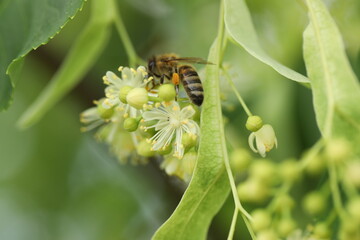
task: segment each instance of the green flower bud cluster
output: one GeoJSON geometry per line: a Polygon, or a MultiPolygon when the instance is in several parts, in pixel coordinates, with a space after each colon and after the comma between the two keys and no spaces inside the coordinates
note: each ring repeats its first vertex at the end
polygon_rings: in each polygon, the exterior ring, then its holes
{"type": "Polygon", "coordinates": [[[229,156],[231,167],[238,182],[237,189],[240,201],[244,204],[246,210],[249,205],[258,207],[251,213],[252,218],[251,225],[258,239],[285,239],[297,236],[302,237],[306,236],[315,239],[330,239],[335,236],[339,239],[360,239],[360,197],[357,190],[360,189],[360,161],[353,153],[350,142],[341,139],[334,139],[307,151],[300,159],[289,158],[279,162],[275,162],[270,159],[255,159],[244,149],[234,149],[229,156]],[[305,224],[297,219],[311,219],[305,224]],[[334,203],[340,199],[340,205],[335,208],[334,203]],[[291,217],[300,212],[302,217],[291,217]],[[338,193],[334,192],[334,188],[339,188],[338,193]],[[334,195],[339,194],[334,201],[334,195]],[[340,227],[335,226],[340,222],[340,227]]]}

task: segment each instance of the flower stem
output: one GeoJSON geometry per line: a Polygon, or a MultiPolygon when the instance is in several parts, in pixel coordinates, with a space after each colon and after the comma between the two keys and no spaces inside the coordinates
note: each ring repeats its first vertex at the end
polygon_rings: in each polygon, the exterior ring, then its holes
{"type": "Polygon", "coordinates": [[[237,221],[237,217],[239,212],[237,208],[235,206],[235,208],[231,224],[230,230],[228,236],[227,240],[228,238],[228,240],[232,240],[234,235],[236,223],[237,221]]]}
{"type": "Polygon", "coordinates": [[[135,66],[138,62],[139,57],[138,57],[134,48],[131,41],[124,24],[117,6],[116,1],[112,1],[115,7],[114,12],[115,10],[114,19],[114,23],[120,37],[124,45],[124,47],[128,57],[129,64],[131,67],[135,67],[135,66]]]}
{"type": "Polygon", "coordinates": [[[249,117],[253,115],[247,106],[245,102],[238,91],[237,90],[232,80],[230,75],[227,70],[223,67],[222,68],[222,69],[230,86],[234,92],[239,101],[242,106],[244,110],[248,116],[249,117]]]}
{"type": "Polygon", "coordinates": [[[320,151],[324,146],[324,140],[322,137],[321,139],[317,141],[311,149],[303,159],[301,159],[301,165],[300,163],[301,170],[305,169],[308,164],[312,161],[313,161],[316,156],[317,155],[318,155],[320,151]]]}
{"type": "MultiPolygon", "coordinates": [[[[236,186],[233,175],[231,169],[229,159],[227,155],[227,151],[225,150],[224,162],[232,192],[236,210],[240,211],[243,218],[251,235],[252,235],[254,240],[255,238],[252,233],[253,232],[251,226],[248,221],[247,219],[253,220],[252,219],[252,218],[248,212],[244,209],[241,203],[238,195],[236,186]]],[[[224,31],[225,33],[224,24],[224,4],[221,0],[220,5],[219,24],[218,28],[217,43],[217,47],[223,51],[225,50],[222,48],[224,39],[224,31]]],[[[221,64],[220,59],[220,55],[217,62],[216,63],[219,67],[221,64]]],[[[230,231],[229,236],[232,235],[230,231]]],[[[235,225],[234,223],[234,227],[235,229],[235,225]]],[[[233,220],[234,222],[234,217],[233,220]]]]}
{"type": "Polygon", "coordinates": [[[330,186],[334,203],[335,209],[340,218],[341,218],[345,221],[346,221],[346,217],[344,213],[341,198],[338,183],[336,169],[334,164],[329,162],[328,167],[330,182],[330,186]]]}

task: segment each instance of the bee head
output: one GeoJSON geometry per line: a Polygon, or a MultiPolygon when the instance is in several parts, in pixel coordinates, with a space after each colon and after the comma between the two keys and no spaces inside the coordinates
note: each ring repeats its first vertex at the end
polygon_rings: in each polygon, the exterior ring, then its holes
{"type": "Polygon", "coordinates": [[[154,73],[156,70],[156,61],[155,57],[153,57],[149,59],[148,62],[148,72],[150,73],[154,73]]]}

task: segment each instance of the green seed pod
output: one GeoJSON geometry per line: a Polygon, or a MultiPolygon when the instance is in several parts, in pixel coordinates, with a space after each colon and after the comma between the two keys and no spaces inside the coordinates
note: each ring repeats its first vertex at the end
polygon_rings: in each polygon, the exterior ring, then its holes
{"type": "Polygon", "coordinates": [[[175,99],[176,93],[174,87],[174,85],[170,84],[164,84],[160,86],[158,90],[158,95],[163,101],[168,102],[173,101],[175,99]]]}
{"type": "Polygon", "coordinates": [[[246,127],[249,131],[254,132],[258,131],[263,126],[263,122],[261,118],[262,117],[256,116],[252,116],[248,117],[246,124],[246,127]]]}
{"type": "Polygon", "coordinates": [[[134,118],[126,118],[124,122],[123,126],[126,131],[131,132],[136,131],[138,129],[139,121],[138,119],[134,118]]]}
{"type": "Polygon", "coordinates": [[[295,229],[297,226],[296,222],[293,220],[289,218],[285,218],[287,219],[282,219],[278,222],[277,227],[277,231],[281,238],[282,237],[286,237],[290,235],[295,229]]]}
{"type": "Polygon", "coordinates": [[[148,103],[148,92],[143,88],[135,88],[131,90],[130,90],[127,95],[126,100],[129,105],[137,109],[142,109],[144,104],[148,103]]]}
{"type": "Polygon", "coordinates": [[[97,105],[97,110],[99,114],[100,117],[104,119],[109,119],[113,116],[114,112],[114,107],[109,108],[105,108],[102,103],[106,99],[101,99],[97,105]]]}
{"type": "Polygon", "coordinates": [[[272,220],[270,215],[269,212],[263,209],[257,209],[251,213],[251,215],[253,219],[251,222],[252,225],[255,232],[260,232],[258,231],[263,230],[269,228],[271,224],[272,220]]]}
{"type": "Polygon", "coordinates": [[[126,104],[127,102],[127,100],[126,100],[128,93],[134,88],[131,86],[125,86],[121,88],[119,92],[119,97],[120,101],[126,104]]]}
{"type": "Polygon", "coordinates": [[[139,155],[142,156],[146,157],[150,157],[154,156],[156,152],[154,151],[152,151],[152,144],[146,141],[147,140],[141,140],[137,146],[136,145],[136,150],[139,155]]]}
{"type": "Polygon", "coordinates": [[[327,206],[327,202],[325,197],[323,196],[321,192],[314,191],[312,192],[307,194],[303,200],[303,207],[306,212],[311,215],[316,216],[322,213],[323,213],[327,206]]]}
{"type": "Polygon", "coordinates": [[[299,165],[299,164],[300,163],[293,159],[290,159],[280,163],[279,169],[280,168],[279,172],[284,182],[294,182],[300,179],[301,177],[301,169],[299,165]]]}
{"type": "Polygon", "coordinates": [[[238,149],[233,150],[230,155],[230,162],[232,170],[236,173],[240,172],[244,172],[248,167],[252,158],[250,153],[245,149],[241,148],[236,148],[238,149]]]}

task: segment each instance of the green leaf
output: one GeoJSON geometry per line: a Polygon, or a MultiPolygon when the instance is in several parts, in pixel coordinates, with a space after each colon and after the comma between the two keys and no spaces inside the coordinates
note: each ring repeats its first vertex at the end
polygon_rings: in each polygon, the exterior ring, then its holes
{"type": "MultiPolygon", "coordinates": [[[[0,110],[6,109],[10,104],[12,91],[15,86],[15,79],[9,77],[10,72],[9,69],[13,63],[21,59],[32,50],[47,42],[53,36],[58,33],[68,20],[73,17],[83,4],[83,0],[20,0],[9,0],[0,2],[0,50],[1,54],[0,59],[0,110]]],[[[14,66],[11,71],[18,71],[14,66]]],[[[20,65],[16,63],[17,67],[20,65]]]]}
{"type": "Polygon", "coordinates": [[[81,33],[70,50],[65,60],[50,82],[35,101],[21,117],[18,123],[20,128],[26,128],[35,123],[67,93],[77,84],[92,66],[106,45],[110,32],[110,24],[113,18],[113,4],[112,0],[94,0],[92,3],[92,15],[91,19],[81,33]]]}
{"type": "MultiPolygon", "coordinates": [[[[203,84],[204,88],[204,100],[201,119],[201,137],[197,163],[193,177],[182,199],[171,217],[158,229],[153,238],[155,240],[169,239],[178,240],[206,239],[207,232],[212,219],[222,206],[229,193],[230,187],[224,164],[224,159],[227,155],[222,118],[219,89],[219,67],[212,65],[208,65],[206,69],[206,80],[203,84]]],[[[211,48],[209,55],[208,61],[218,64],[220,52],[220,45],[217,39],[211,48]]]]}
{"type": "Polygon", "coordinates": [[[322,133],[325,138],[336,137],[344,137],[355,143],[360,143],[360,88],[359,83],[351,68],[344,49],[344,45],[339,31],[335,23],[323,3],[319,0],[307,1],[310,23],[304,33],[304,54],[305,62],[309,77],[311,81],[313,93],[313,98],[317,121],[319,127],[322,133]]]}
{"type": "Polygon", "coordinates": [[[231,37],[239,44],[250,54],[262,62],[270,66],[276,71],[285,77],[292,80],[302,83],[308,83],[309,81],[306,77],[280,63],[268,55],[263,49],[260,44],[253,24],[251,18],[249,11],[244,0],[225,0],[225,20],[226,28],[231,37]]]}

